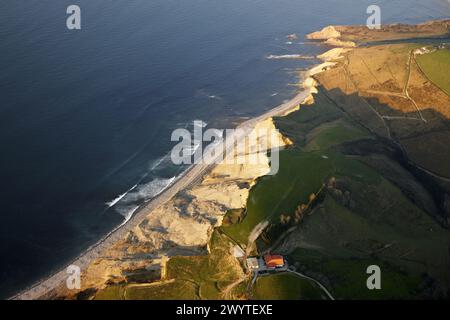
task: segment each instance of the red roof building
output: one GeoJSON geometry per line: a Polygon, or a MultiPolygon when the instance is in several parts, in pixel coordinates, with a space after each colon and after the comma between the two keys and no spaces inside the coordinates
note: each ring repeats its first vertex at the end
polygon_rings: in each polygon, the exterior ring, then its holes
{"type": "Polygon", "coordinates": [[[264,261],[267,268],[278,268],[283,267],[285,263],[284,260],[283,256],[279,255],[265,255],[264,257],[264,261]]]}

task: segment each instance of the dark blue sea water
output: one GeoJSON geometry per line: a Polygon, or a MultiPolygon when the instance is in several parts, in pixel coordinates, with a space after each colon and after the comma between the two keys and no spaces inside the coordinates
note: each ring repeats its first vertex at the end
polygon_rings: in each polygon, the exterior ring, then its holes
{"type": "Polygon", "coordinates": [[[167,156],[171,146],[170,133],[175,128],[191,126],[194,119],[200,119],[215,127],[230,127],[237,121],[263,112],[295,94],[299,70],[317,62],[313,60],[269,60],[266,56],[290,54],[314,55],[328,48],[302,43],[305,34],[331,24],[365,24],[367,5],[374,3],[381,5],[383,22],[418,22],[450,15],[450,6],[446,0],[387,0],[383,1],[343,0],[108,0],[1,0],[0,5],[0,237],[0,297],[7,296],[57,269],[119,224],[140,204],[159,192],[185,169],[172,166],[167,156]],[[82,31],[66,30],[66,7],[71,4],[80,5],[82,12],[82,31]],[[299,39],[288,45],[285,35],[297,32],[299,39]]]}

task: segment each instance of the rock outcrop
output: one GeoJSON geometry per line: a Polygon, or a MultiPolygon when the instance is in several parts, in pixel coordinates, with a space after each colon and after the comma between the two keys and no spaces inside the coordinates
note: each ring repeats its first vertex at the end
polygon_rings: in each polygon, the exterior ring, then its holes
{"type": "Polygon", "coordinates": [[[306,36],[307,39],[314,40],[327,40],[333,38],[338,38],[342,35],[339,31],[338,32],[334,26],[328,26],[322,29],[322,30],[311,33],[306,36]]]}

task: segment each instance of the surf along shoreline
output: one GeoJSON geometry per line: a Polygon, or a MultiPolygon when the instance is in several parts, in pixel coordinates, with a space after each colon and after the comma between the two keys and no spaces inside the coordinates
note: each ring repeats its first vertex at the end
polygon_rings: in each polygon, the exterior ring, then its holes
{"type": "MultiPolygon", "coordinates": [[[[43,298],[62,286],[67,279],[68,275],[66,271],[68,266],[75,265],[79,267],[83,273],[92,262],[101,257],[113,245],[126,237],[128,233],[145,220],[150,213],[161,207],[177,195],[181,191],[193,185],[200,184],[203,179],[217,164],[194,164],[184,171],[179,178],[170,184],[160,193],[147,203],[142,205],[136,209],[131,217],[120,224],[94,244],[90,246],[69,263],[55,272],[9,298],[29,300],[43,298]]],[[[352,41],[347,42],[327,43],[331,49],[316,57],[323,62],[316,64],[306,71],[304,78],[300,80],[299,86],[304,88],[290,100],[260,115],[246,121],[237,126],[237,129],[243,129],[246,133],[238,138],[238,142],[246,138],[259,123],[277,116],[283,116],[293,111],[301,105],[313,100],[312,94],[317,92],[316,86],[317,82],[314,78],[315,74],[325,71],[335,65],[334,61],[340,58],[342,53],[356,46],[352,41]]],[[[330,26],[307,36],[309,40],[319,40],[334,39],[337,33],[332,26],[330,26]]]]}
{"type": "MultiPolygon", "coordinates": [[[[66,270],[68,266],[75,265],[79,267],[82,273],[94,261],[102,256],[105,251],[123,238],[146,218],[150,213],[170,200],[179,192],[195,184],[200,183],[205,175],[217,165],[215,164],[193,164],[175,181],[170,184],[165,190],[141,207],[137,209],[130,219],[120,224],[105,236],[82,252],[81,254],[69,263],[55,272],[9,298],[15,300],[30,300],[42,298],[65,283],[69,275],[66,270]]],[[[238,137],[238,142],[247,137],[258,124],[275,116],[282,116],[296,108],[307,100],[311,92],[311,88],[305,88],[290,100],[276,107],[261,115],[246,121],[236,127],[243,130],[245,134],[238,137]]]]}
{"type": "MultiPolygon", "coordinates": [[[[198,215],[193,216],[190,205],[193,204],[194,213],[202,213],[194,210],[199,207],[193,201],[198,200],[203,201],[201,198],[195,196],[202,193],[201,188],[199,191],[198,186],[203,186],[203,200],[206,201],[217,200],[220,204],[224,204],[223,199],[228,199],[224,202],[231,205],[225,205],[227,209],[239,208],[243,208],[242,203],[235,205],[238,201],[231,203],[230,198],[227,192],[223,195],[219,195],[217,191],[222,191],[222,189],[211,187],[212,183],[224,184],[226,180],[232,181],[240,178],[245,180],[245,177],[251,177],[252,183],[259,177],[265,175],[264,173],[251,174],[252,171],[242,170],[235,170],[233,178],[229,179],[228,172],[224,170],[216,169],[220,166],[218,165],[211,171],[206,170],[204,175],[199,175],[193,180],[194,185],[190,184],[187,188],[196,188],[196,193],[191,192],[186,194],[186,202],[190,204],[187,206],[175,201],[180,195],[176,195],[167,203],[172,203],[172,206],[164,205],[151,212],[152,217],[157,216],[164,217],[165,221],[158,220],[158,218],[152,220],[148,215],[145,222],[138,226],[136,233],[129,238],[126,243],[129,247],[119,246],[117,250],[124,254],[117,256],[112,255],[100,262],[96,262],[94,267],[89,269],[90,274],[95,278],[99,277],[108,282],[100,283],[100,286],[87,286],[81,297],[87,298],[86,294],[90,295],[89,298],[97,298],[97,289],[100,294],[98,297],[102,300],[102,290],[107,291],[108,287],[123,283],[128,283],[130,271],[140,270],[133,265],[134,270],[129,269],[127,264],[125,268],[119,264],[117,269],[109,268],[108,261],[111,261],[111,257],[122,263],[125,259],[134,260],[136,256],[141,255],[141,260],[145,259],[144,263],[145,271],[149,267],[151,262],[155,262],[158,258],[152,261],[151,252],[146,251],[148,247],[146,242],[139,242],[150,239],[155,241],[149,243],[159,245],[158,240],[171,240],[163,237],[156,237],[151,239],[152,231],[154,237],[155,229],[163,230],[175,237],[173,243],[175,244],[174,248],[180,248],[184,245],[183,240],[187,239],[179,236],[173,232],[177,230],[172,227],[172,223],[166,224],[167,220],[175,219],[179,226],[183,225],[182,232],[186,237],[186,231],[201,237],[204,239],[209,237],[208,241],[213,241],[212,238],[205,229],[189,228],[189,223],[185,224],[185,220],[180,217],[183,215],[190,215],[191,218],[195,217],[196,221],[199,222],[198,215]],[[201,178],[205,178],[199,184],[195,183],[201,178]],[[176,209],[179,209],[178,214],[172,214],[176,209]],[[94,296],[90,292],[96,291],[94,296]],[[189,198],[192,194],[195,198],[189,198]],[[131,257],[125,256],[131,253],[131,257]],[[124,274],[124,271],[127,271],[128,275],[124,274]],[[133,246],[137,240],[137,245],[133,246]],[[107,277],[101,277],[102,274],[107,277]],[[135,250],[128,250],[130,248],[135,250]],[[126,258],[123,260],[120,258],[126,258]]],[[[303,85],[310,90],[310,93],[315,91],[315,85],[317,85],[317,81],[321,82],[322,78],[315,79],[314,75],[321,72],[325,69],[332,68],[337,62],[336,60],[345,58],[340,54],[353,49],[354,45],[349,42],[345,42],[346,46],[335,48],[317,57],[326,62],[319,66],[310,69],[305,78],[303,85]]],[[[161,281],[147,278],[144,280],[147,285],[152,285],[157,283],[164,284],[169,283],[169,281],[176,281],[176,277],[170,272],[169,273],[163,272],[165,264],[163,261],[164,255],[161,259],[161,281]]],[[[189,256],[192,254],[180,251],[164,257],[166,258],[189,256]]],[[[323,31],[315,32],[315,36],[319,38],[327,38],[331,36],[323,31]]],[[[211,214],[211,209],[215,210],[213,206],[203,206],[208,210],[202,211],[206,214],[211,214]]],[[[63,298],[76,298],[80,297],[78,294],[74,295],[63,296],[63,298]]],[[[125,298],[125,291],[115,298],[125,298]]],[[[229,292],[227,286],[224,290],[225,297],[229,292]]],[[[282,116],[296,109],[288,109],[282,116]]],[[[257,122],[259,117],[254,119],[257,126],[262,122],[257,122]]],[[[264,114],[262,119],[268,118],[268,114],[264,114]]],[[[207,246],[208,254],[215,255],[211,252],[207,246]]],[[[303,101],[302,105],[308,104],[308,101],[303,101]]],[[[179,266],[183,269],[186,265],[182,264],[179,266]]],[[[220,226],[221,222],[215,225],[215,227],[220,226]]],[[[254,184],[250,183],[249,190],[254,184]]],[[[131,280],[130,288],[134,281],[131,280]]],[[[200,257],[204,254],[203,250],[200,257]]],[[[240,186],[238,190],[242,190],[240,186]]],[[[198,246],[198,242],[194,245],[198,246]]],[[[267,124],[273,119],[270,119],[267,124]]],[[[166,269],[170,271],[171,268],[166,269]]]]}

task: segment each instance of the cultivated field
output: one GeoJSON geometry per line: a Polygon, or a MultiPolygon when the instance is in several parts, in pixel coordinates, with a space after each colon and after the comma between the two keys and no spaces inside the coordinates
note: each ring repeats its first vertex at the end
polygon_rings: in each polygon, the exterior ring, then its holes
{"type": "Polygon", "coordinates": [[[422,70],[428,78],[431,81],[437,86],[449,95],[450,95],[450,49],[443,49],[416,57],[422,70]]]}

